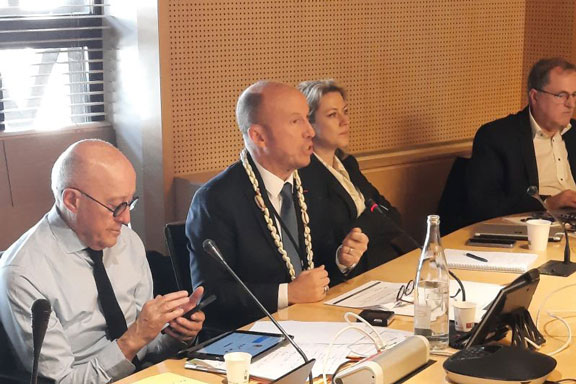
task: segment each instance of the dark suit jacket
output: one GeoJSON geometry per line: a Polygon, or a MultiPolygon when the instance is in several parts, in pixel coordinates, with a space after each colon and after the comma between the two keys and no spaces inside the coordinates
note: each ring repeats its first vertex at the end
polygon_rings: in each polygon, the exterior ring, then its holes
{"type": "MultiPolygon", "coordinates": [[[[486,124],[479,129],[474,139],[473,152],[467,173],[468,208],[470,219],[474,222],[505,215],[531,211],[542,210],[542,206],[525,192],[530,185],[539,186],[539,180],[529,116],[528,107],[518,113],[486,124]]],[[[562,136],[567,148],[568,158],[572,172],[576,171],[576,121],[571,120],[572,128],[562,136]]]]}
{"type": "MultiPolygon", "coordinates": [[[[324,264],[329,273],[332,285],[376,267],[412,249],[400,246],[401,232],[391,224],[389,219],[376,212],[371,212],[367,208],[358,218],[356,207],[350,195],[324,165],[313,155],[309,166],[299,170],[310,217],[310,223],[315,261],[316,265],[324,264]],[[345,277],[336,266],[335,259],[336,251],[349,231],[355,227],[360,227],[369,238],[369,247],[358,265],[345,277]]],[[[389,216],[396,224],[400,225],[400,214],[378,191],[363,175],[356,160],[353,156],[348,156],[342,162],[349,174],[352,183],[359,188],[366,200],[371,199],[389,209],[389,216]]]]}
{"type": "MultiPolygon", "coordinates": [[[[223,267],[203,250],[202,244],[205,239],[212,239],[220,249],[226,261],[270,312],[277,312],[278,288],[280,283],[291,282],[288,270],[278,251],[266,226],[263,214],[256,204],[254,199],[255,193],[242,164],[237,162],[211,180],[196,192],[189,211],[186,223],[186,234],[190,241],[190,265],[192,282],[194,287],[201,285],[206,289],[205,297],[214,292],[218,300],[206,308],[206,327],[223,331],[234,329],[256,320],[264,316],[260,309],[254,305],[247,295],[226,271],[223,267]]],[[[300,244],[304,244],[302,226],[300,221],[300,244]]],[[[266,194],[262,180],[259,179],[262,194],[266,194]]],[[[299,210],[296,217],[301,221],[299,210]]],[[[299,205],[294,203],[298,210],[299,205]]]]}

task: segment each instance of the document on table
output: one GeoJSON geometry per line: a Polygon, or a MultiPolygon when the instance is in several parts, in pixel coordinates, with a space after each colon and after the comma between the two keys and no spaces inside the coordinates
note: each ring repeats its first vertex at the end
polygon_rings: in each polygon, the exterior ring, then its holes
{"type": "MultiPolygon", "coordinates": [[[[280,323],[290,335],[294,336],[294,340],[304,352],[309,359],[316,359],[312,372],[314,377],[321,375],[324,369],[324,360],[328,351],[329,344],[338,332],[350,324],[343,322],[314,322],[284,321],[280,323]]],[[[250,374],[254,376],[269,379],[275,379],[304,363],[301,356],[292,345],[287,344],[251,363],[250,374]]],[[[356,330],[350,330],[340,335],[334,344],[327,361],[326,370],[327,374],[332,374],[340,364],[348,360],[348,356],[368,356],[374,354],[376,350],[371,339],[356,330]]],[[[382,327],[374,327],[382,338],[387,348],[391,347],[403,341],[411,332],[395,330],[382,327]]],[[[186,363],[186,368],[225,372],[225,362],[193,359],[186,363]]],[[[261,332],[279,333],[273,323],[268,321],[258,321],[250,330],[261,332]]],[[[365,325],[358,323],[353,324],[368,329],[365,325]]]]}
{"type": "MultiPolygon", "coordinates": [[[[413,304],[407,304],[403,302],[396,303],[396,296],[399,289],[402,284],[380,281],[371,281],[353,290],[325,302],[325,304],[355,308],[360,309],[378,309],[391,310],[400,315],[413,316],[414,312],[413,304]]],[[[476,303],[476,317],[475,321],[478,323],[486,311],[488,306],[494,299],[502,287],[501,285],[463,281],[466,293],[466,300],[472,302],[476,303]]],[[[456,281],[450,279],[450,295],[453,296],[458,292],[459,286],[456,281]]],[[[451,321],[454,319],[452,304],[449,313],[451,321]]],[[[456,299],[461,300],[461,291],[451,302],[456,299]]],[[[412,296],[404,297],[405,300],[412,301],[412,296]]]]}
{"type": "Polygon", "coordinates": [[[399,289],[402,283],[395,283],[380,281],[371,281],[350,291],[330,300],[326,301],[325,304],[362,309],[374,307],[376,309],[380,306],[389,303],[394,303],[399,289]]]}

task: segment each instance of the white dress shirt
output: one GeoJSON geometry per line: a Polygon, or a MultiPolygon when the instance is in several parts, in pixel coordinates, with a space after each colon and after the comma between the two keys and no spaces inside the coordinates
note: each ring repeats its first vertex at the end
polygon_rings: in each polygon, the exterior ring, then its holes
{"type": "Polygon", "coordinates": [[[565,143],[561,136],[571,128],[570,123],[560,132],[556,132],[554,136],[550,136],[544,132],[535,120],[530,112],[529,114],[533,137],[533,141],[537,165],[539,184],[539,193],[542,195],[548,195],[553,196],[567,189],[576,190],[576,185],[572,174],[565,143]]]}
{"type": "MultiPolygon", "coordinates": [[[[254,161],[256,166],[264,184],[265,189],[272,205],[278,214],[281,212],[282,200],[281,192],[284,185],[287,182],[293,186],[294,175],[292,174],[285,180],[283,180],[266,169],[255,160],[254,161]]],[[[279,285],[278,298],[278,309],[286,308],[289,304],[288,299],[288,283],[283,283],[279,285]]],[[[279,236],[283,237],[280,229],[280,224],[277,219],[274,217],[278,231],[279,236]]]]}
{"type": "Polygon", "coordinates": [[[338,181],[342,186],[346,190],[353,201],[357,210],[357,218],[363,213],[366,208],[365,198],[359,189],[353,184],[349,175],[346,169],[338,157],[334,155],[334,161],[333,165],[327,164],[321,157],[314,153],[316,157],[329,171],[338,181]]]}
{"type": "MultiPolygon", "coordinates": [[[[18,358],[26,370],[31,370],[33,351],[31,320],[31,307],[34,301],[43,297],[51,303],[52,309],[39,363],[39,374],[60,383],[107,383],[129,375],[136,369],[125,357],[115,341],[106,339],[106,322],[98,302],[98,294],[93,274],[93,263],[85,250],[86,247],[61,218],[54,206],[41,220],[10,247],[0,259],[0,318],[18,358]]],[[[119,304],[129,326],[135,321],[144,303],[152,298],[152,280],[143,245],[137,234],[124,225],[116,245],[103,251],[103,261],[119,304]]],[[[159,335],[149,345],[138,352],[140,360],[158,361],[181,348],[180,342],[167,335],[159,335]]]]}

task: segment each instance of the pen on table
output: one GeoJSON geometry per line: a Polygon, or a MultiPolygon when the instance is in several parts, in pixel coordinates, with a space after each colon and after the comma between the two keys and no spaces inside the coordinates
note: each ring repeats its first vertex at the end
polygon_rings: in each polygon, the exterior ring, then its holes
{"type": "Polygon", "coordinates": [[[476,260],[479,261],[484,262],[488,262],[488,260],[482,257],[475,255],[471,253],[465,253],[465,256],[476,260]]]}
{"type": "Polygon", "coordinates": [[[213,367],[207,367],[196,365],[195,365],[189,364],[191,365],[186,365],[185,368],[200,371],[213,373],[220,374],[226,373],[226,371],[227,370],[213,367]]]}

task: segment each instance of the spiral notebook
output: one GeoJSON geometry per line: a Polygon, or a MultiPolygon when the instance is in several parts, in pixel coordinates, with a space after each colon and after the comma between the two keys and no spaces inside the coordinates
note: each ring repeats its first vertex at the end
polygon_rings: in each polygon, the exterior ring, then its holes
{"type": "Polygon", "coordinates": [[[473,270],[518,273],[523,273],[527,271],[538,257],[538,254],[526,253],[496,252],[488,252],[452,249],[445,249],[445,255],[449,268],[473,270]],[[468,252],[487,260],[487,262],[476,260],[465,255],[468,252]]]}

